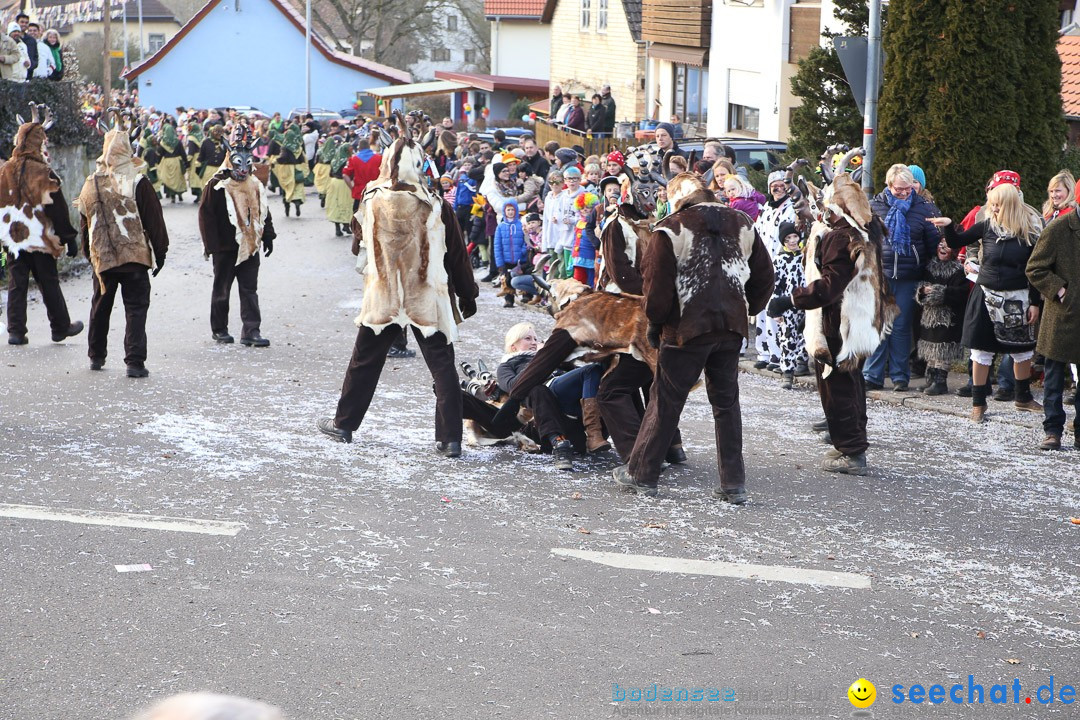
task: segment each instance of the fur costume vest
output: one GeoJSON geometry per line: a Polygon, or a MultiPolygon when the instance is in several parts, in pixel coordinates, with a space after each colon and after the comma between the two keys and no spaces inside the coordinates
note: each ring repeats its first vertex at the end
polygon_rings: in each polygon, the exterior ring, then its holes
{"type": "Polygon", "coordinates": [[[235,181],[227,169],[218,173],[218,181],[214,189],[223,193],[229,221],[236,231],[235,239],[239,247],[236,262],[237,266],[257,253],[263,236],[264,226],[268,211],[268,204],[266,188],[254,175],[249,175],[242,181],[235,181]]]}
{"type": "MultiPolygon", "coordinates": [[[[130,263],[154,267],[155,259],[141,220],[133,191],[129,194],[122,192],[121,184],[113,174],[99,171],[87,177],[77,202],[80,211],[88,220],[88,250],[90,260],[99,279],[103,272],[130,263]]],[[[134,181],[132,189],[140,182],[149,182],[141,176],[134,181]]]]}
{"type": "Polygon", "coordinates": [[[11,158],[0,170],[0,241],[15,259],[22,251],[50,253],[54,258],[60,257],[62,242],[44,208],[53,202],[51,195],[61,190],[60,180],[52,172],[43,154],[45,131],[40,123],[31,122],[22,124],[17,132],[11,158]]]}
{"type": "Polygon", "coordinates": [[[364,276],[364,294],[360,314],[354,322],[379,333],[389,325],[414,326],[427,338],[441,331],[451,343],[458,339],[457,324],[461,319],[450,297],[445,259],[447,253],[446,230],[442,220],[441,203],[423,188],[419,181],[413,183],[398,181],[391,177],[382,177],[368,184],[355,216],[362,229],[363,243],[357,258],[357,271],[364,276]]]}
{"type": "Polygon", "coordinates": [[[838,308],[834,305],[807,310],[804,333],[807,349],[810,355],[826,366],[822,375],[827,378],[835,368],[847,373],[856,369],[860,361],[871,355],[889,330],[898,312],[883,274],[881,262],[881,246],[883,227],[880,222],[867,217],[865,229],[838,205],[828,205],[835,217],[832,230],[820,222],[815,224],[805,251],[805,279],[807,288],[822,278],[822,255],[826,245],[833,245],[832,249],[846,254],[854,266],[854,272],[843,292],[838,308]],[[827,335],[840,338],[840,352],[834,358],[825,339],[827,335]]]}

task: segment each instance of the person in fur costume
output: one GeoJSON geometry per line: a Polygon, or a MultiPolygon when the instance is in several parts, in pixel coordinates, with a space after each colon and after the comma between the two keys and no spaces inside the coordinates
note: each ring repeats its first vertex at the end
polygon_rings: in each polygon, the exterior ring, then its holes
{"type": "Polygon", "coordinates": [[[91,370],[102,371],[107,355],[107,344],[111,313],[118,289],[122,295],[126,317],[125,356],[128,377],[141,378],[150,375],[145,365],[147,354],[146,320],[151,296],[150,269],[155,277],[163,266],[169,245],[169,240],[159,200],[150,182],[135,166],[125,119],[114,109],[115,123],[110,130],[102,123],[98,126],[105,132],[102,153],[97,160],[97,170],[86,179],[77,201],[85,255],[93,267],[93,294],[88,335],[88,354],[91,370]]]}
{"type": "Polygon", "coordinates": [[[31,104],[32,118],[30,122],[20,122],[10,160],[0,168],[0,242],[8,255],[9,285],[7,319],[9,345],[27,344],[26,308],[30,275],[39,283],[55,343],[82,332],[83,322],[72,322],[60,286],[56,260],[66,246],[68,257],[77,255],[77,232],[70,222],[67,202],[62,191],[60,179],[50,167],[44,153],[47,140],[46,131],[52,124],[51,113],[42,105],[31,104]],[[38,120],[43,109],[46,117],[38,120]]]}
{"type": "Polygon", "coordinates": [[[261,316],[257,292],[260,246],[266,258],[271,255],[276,234],[269,209],[266,188],[252,173],[251,135],[245,126],[238,126],[234,131],[231,143],[225,142],[226,154],[224,165],[206,184],[199,206],[199,225],[205,255],[213,258],[214,279],[211,300],[210,321],[213,339],[220,344],[231,344],[235,340],[228,332],[229,302],[233,281],[237,281],[242,325],[241,344],[252,347],[268,347],[271,341],[261,336],[261,316]]]}
{"type": "Polygon", "coordinates": [[[834,450],[828,453],[823,464],[825,471],[857,475],[867,475],[866,451],[868,447],[865,389],[861,369],[865,360],[881,342],[882,334],[896,315],[896,306],[888,292],[881,265],[881,243],[885,233],[883,223],[872,214],[867,197],[849,175],[838,175],[822,195],[823,216],[814,226],[806,250],[806,284],[789,295],[774,298],[767,309],[770,317],[779,317],[794,307],[807,311],[805,335],[808,350],[814,359],[818,388],[834,450]]]}
{"type": "Polygon", "coordinates": [[[916,289],[915,300],[921,307],[920,330],[917,346],[918,354],[927,364],[927,383],[923,390],[925,394],[933,396],[948,393],[947,376],[952,363],[964,358],[964,352],[960,342],[963,329],[963,320],[968,292],[968,285],[963,266],[956,260],[954,251],[942,240],[938,246],[936,256],[927,265],[923,273],[922,281],[916,289]]]}
{"type": "MultiPolygon", "coordinates": [[[[794,376],[809,374],[803,329],[805,322],[805,313],[801,310],[793,308],[777,319],[777,343],[780,354],[779,360],[783,389],[792,389],[794,376]]],[[[773,295],[780,296],[789,295],[805,284],[801,238],[793,222],[784,222],[779,227],[778,231],[781,242],[780,250],[774,257],[775,286],[773,295]]]]}

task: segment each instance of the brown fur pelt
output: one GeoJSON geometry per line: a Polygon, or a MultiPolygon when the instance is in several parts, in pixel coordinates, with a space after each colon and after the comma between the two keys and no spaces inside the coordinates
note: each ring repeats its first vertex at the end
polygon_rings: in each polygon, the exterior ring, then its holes
{"type": "Polygon", "coordinates": [[[225,193],[226,206],[230,222],[236,230],[236,240],[239,247],[236,264],[242,263],[258,252],[262,239],[264,223],[268,213],[268,204],[266,188],[253,174],[239,182],[233,179],[227,170],[223,170],[219,174],[215,189],[225,193]]]}
{"type": "Polygon", "coordinates": [[[618,216],[607,223],[601,235],[601,256],[603,261],[597,286],[610,292],[626,292],[638,294],[642,291],[642,276],[638,266],[640,258],[644,256],[652,235],[652,224],[648,218],[640,214],[631,204],[620,205],[618,216]]]}
{"type": "Polygon", "coordinates": [[[95,272],[100,279],[101,273],[128,263],[135,263],[149,267],[154,266],[153,254],[140,219],[135,199],[120,192],[115,178],[108,173],[96,172],[87,178],[78,199],[78,205],[82,214],[87,217],[89,226],[89,256],[95,272]]]}
{"type": "Polygon", "coordinates": [[[667,192],[672,214],[686,206],[700,203],[715,202],[715,196],[708,188],[700,176],[687,172],[678,174],[669,181],[667,187],[667,192]]]}
{"type": "Polygon", "coordinates": [[[46,137],[44,129],[40,123],[32,122],[21,125],[16,135],[14,148],[11,158],[0,170],[0,240],[12,256],[17,257],[23,251],[45,251],[58,258],[61,253],[61,242],[45,212],[45,206],[52,203],[51,195],[60,190],[60,182],[52,173],[42,153],[46,137]]]}
{"type": "Polygon", "coordinates": [[[646,337],[648,322],[643,309],[642,296],[595,291],[576,280],[566,279],[552,284],[552,306],[557,308],[555,329],[566,330],[578,347],[567,359],[588,363],[602,360],[618,353],[627,353],[646,363],[655,371],[657,351],[649,345],[646,337]]]}
{"type": "Polygon", "coordinates": [[[135,720],[285,720],[284,716],[278,708],[259,702],[238,697],[209,693],[183,693],[163,700],[148,710],[136,716],[135,720]]]}

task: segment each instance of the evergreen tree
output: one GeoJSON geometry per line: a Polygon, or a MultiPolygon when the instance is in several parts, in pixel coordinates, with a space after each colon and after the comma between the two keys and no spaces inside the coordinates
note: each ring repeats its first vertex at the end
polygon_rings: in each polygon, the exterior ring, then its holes
{"type": "Polygon", "coordinates": [[[845,30],[841,33],[825,32],[826,46],[813,48],[807,56],[799,61],[798,70],[791,80],[792,93],[803,100],[801,105],[792,110],[790,124],[790,151],[792,155],[814,160],[831,144],[842,142],[854,145],[860,142],[863,120],[831,40],[838,35],[858,36],[867,34],[868,8],[865,0],[836,0],[835,16],[845,30]]]}
{"type": "Polygon", "coordinates": [[[1028,201],[1038,205],[1048,178],[1056,171],[1065,134],[1060,94],[1060,63],[1056,51],[1058,12],[1054,0],[1030,0],[1021,4],[1011,0],[893,0],[883,42],[887,58],[879,121],[879,151],[873,172],[880,188],[888,166],[895,162],[920,164],[927,173],[928,185],[946,215],[961,216],[973,205],[983,203],[985,182],[995,171],[1006,167],[1020,172],[1028,201]]]}

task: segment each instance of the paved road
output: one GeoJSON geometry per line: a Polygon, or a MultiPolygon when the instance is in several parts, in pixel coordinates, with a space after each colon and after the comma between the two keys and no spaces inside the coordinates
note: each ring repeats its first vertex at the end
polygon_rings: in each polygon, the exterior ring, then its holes
{"type": "MultiPolygon", "coordinates": [[[[581,460],[573,474],[552,471],[546,458],[504,449],[471,449],[457,462],[433,454],[433,396],[422,360],[392,361],[356,445],[333,444],[316,433],[314,419],[332,412],[352,343],[360,292],[347,247],[310,201],[301,219],[275,216],[281,235],[260,279],[267,350],[214,345],[207,322],[212,268],[202,258],[192,205],[165,207],[173,244],[165,271],[156,279],[150,314],[150,379],[124,377],[119,309],[105,372],[89,372],[84,337],[53,345],[40,302],[30,307],[30,346],[0,350],[4,381],[0,418],[0,504],[240,523],[224,535],[137,528],[36,519],[0,517],[0,719],[125,718],[157,698],[183,690],[206,689],[260,698],[284,708],[291,718],[598,718],[665,709],[689,717],[721,712],[768,717],[848,717],[847,685],[862,675],[878,685],[877,717],[930,711],[953,717],[967,709],[891,704],[891,685],[980,683],[988,694],[979,716],[1016,715],[1017,705],[989,706],[991,685],[1021,680],[1020,703],[1054,675],[1056,689],[1080,682],[1077,548],[1080,532],[1067,518],[1080,514],[1080,452],[1038,453],[1039,430],[998,421],[979,428],[958,417],[874,402],[870,410],[872,477],[857,480],[816,470],[823,448],[808,426],[820,411],[810,390],[782,391],[775,379],[742,376],[751,504],[737,510],[710,498],[715,475],[710,414],[702,392],[691,399],[682,422],[690,465],[666,471],[658,501],[619,495],[609,478],[614,457],[581,460]],[[767,580],[613,567],[552,549],[765,565],[767,580]],[[613,703],[613,695],[652,685],[733,689],[734,702],[613,703]],[[800,583],[808,569],[833,572],[835,584],[800,583]],[[145,564],[150,571],[119,573],[114,566],[145,564]]],[[[505,310],[486,288],[477,318],[464,325],[459,356],[497,361],[505,328],[527,318],[547,332],[551,320],[528,308],[505,310]]],[[[64,282],[74,317],[87,318],[91,282],[85,273],[64,282]]],[[[1060,702],[1026,712],[1069,712],[1060,702]]]]}

